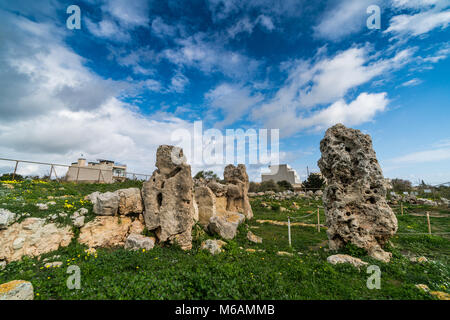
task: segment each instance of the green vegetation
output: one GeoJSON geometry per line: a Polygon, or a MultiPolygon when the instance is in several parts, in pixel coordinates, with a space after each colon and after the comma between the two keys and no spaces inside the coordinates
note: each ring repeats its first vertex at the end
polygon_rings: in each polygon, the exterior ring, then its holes
{"type": "Polygon", "coordinates": [[[212,180],[220,181],[218,180],[220,180],[218,176],[212,171],[199,171],[194,177],[195,179],[199,179],[202,178],[209,181],[212,180]]]}
{"type": "MultiPolygon", "coordinates": [[[[370,264],[378,265],[381,270],[381,290],[369,290],[366,286],[368,275],[365,268],[357,269],[349,265],[332,265],[326,262],[328,255],[325,229],[318,233],[316,227],[292,226],[292,249],[288,244],[287,227],[265,223],[258,223],[257,220],[287,221],[287,215],[291,216],[293,221],[315,224],[317,219],[317,206],[321,205],[321,201],[300,198],[292,200],[277,201],[264,197],[251,199],[255,218],[239,228],[238,236],[227,244],[223,253],[213,256],[208,252],[199,249],[201,242],[206,239],[215,237],[207,234],[197,225],[194,230],[193,250],[185,252],[176,247],[156,246],[153,250],[133,252],[121,248],[97,249],[97,254],[87,254],[84,247],[74,240],[70,246],[44,255],[40,258],[24,258],[20,261],[10,263],[0,274],[0,283],[18,279],[31,281],[34,287],[35,299],[436,299],[431,295],[416,288],[414,284],[426,284],[433,290],[450,292],[450,244],[448,235],[413,235],[427,232],[426,217],[418,215],[426,211],[438,212],[442,217],[432,219],[432,232],[450,232],[450,210],[406,205],[405,215],[401,216],[398,208],[395,209],[399,222],[399,234],[394,237],[386,250],[393,252],[393,259],[388,265],[367,257],[364,251],[349,245],[341,251],[359,257],[370,264]],[[69,265],[78,265],[81,271],[81,290],[69,290],[65,284],[69,276],[66,272],[69,265]],[[263,244],[255,244],[248,241],[246,237],[248,230],[263,238],[263,244]],[[64,265],[54,268],[46,268],[44,260],[61,261],[64,265]],[[427,256],[429,263],[412,263],[408,257],[427,256]],[[277,251],[291,252],[293,256],[278,256],[277,251]],[[252,248],[256,252],[246,252],[252,248]]],[[[29,212],[31,216],[41,217],[62,211],[72,212],[81,207],[88,208],[93,219],[91,205],[83,200],[85,196],[94,191],[110,191],[133,186],[140,187],[141,183],[132,181],[110,185],[58,183],[53,182],[25,181],[20,183],[11,183],[15,189],[4,188],[0,182],[0,207],[19,213],[29,212]],[[55,205],[44,211],[37,209],[35,203],[43,203],[55,200],[55,205]],[[62,196],[68,197],[54,200],[48,199],[62,196]]],[[[323,209],[319,209],[321,222],[325,221],[323,209]]]]}
{"type": "Polygon", "coordinates": [[[316,191],[325,187],[325,180],[320,176],[322,175],[315,173],[313,173],[308,176],[307,180],[303,182],[303,187],[305,190],[306,191],[313,190],[311,191],[316,191]]]}
{"type": "Polygon", "coordinates": [[[260,183],[252,182],[250,182],[249,191],[250,192],[264,192],[268,191],[281,192],[288,190],[294,191],[293,190],[293,186],[287,181],[280,181],[276,183],[272,180],[268,180],[270,181],[265,181],[260,183]]]}

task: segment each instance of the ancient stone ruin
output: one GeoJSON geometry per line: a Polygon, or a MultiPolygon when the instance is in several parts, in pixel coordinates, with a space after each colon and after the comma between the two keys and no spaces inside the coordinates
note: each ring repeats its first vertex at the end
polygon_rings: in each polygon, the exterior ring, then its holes
{"type": "Polygon", "coordinates": [[[144,183],[142,191],[145,210],[143,215],[147,229],[156,231],[156,235],[161,242],[169,241],[172,243],[176,242],[181,248],[189,250],[192,246],[192,238],[191,233],[195,215],[193,191],[194,184],[191,174],[191,168],[186,162],[182,149],[174,146],[163,145],[158,148],[156,158],[156,169],[149,181],[144,183]]]}
{"type": "MultiPolygon", "coordinates": [[[[191,167],[187,164],[181,148],[165,145],[158,147],[156,158],[156,169],[150,179],[143,184],[142,191],[137,188],[121,189],[114,192],[94,192],[84,198],[93,204],[93,211],[96,217],[89,222],[85,221],[88,210],[83,207],[70,215],[74,227],[79,228],[78,242],[86,245],[90,248],[122,246],[129,250],[152,249],[156,242],[178,244],[183,250],[192,249],[192,229],[196,222],[209,232],[217,234],[224,239],[232,239],[236,236],[238,227],[246,218],[251,219],[253,215],[248,196],[249,181],[245,165],[230,165],[225,168],[224,177],[225,185],[215,181],[196,181],[195,188],[191,173],[191,167]],[[142,235],[145,228],[154,232],[156,238],[142,235]]],[[[5,263],[21,259],[23,255],[36,256],[55,250],[59,247],[69,245],[74,235],[70,226],[60,227],[41,218],[28,218],[19,223],[15,223],[19,216],[3,208],[0,212],[0,262],[5,263]]],[[[50,221],[63,217],[67,217],[67,213],[62,212],[48,217],[50,221]]],[[[43,210],[49,209],[47,204],[42,204],[43,210]]],[[[220,247],[225,244],[220,241],[220,247]]]]}
{"type": "Polygon", "coordinates": [[[382,247],[397,230],[397,218],[386,202],[386,192],[383,175],[372,146],[371,137],[358,130],[347,128],[340,123],[327,130],[324,138],[320,144],[322,156],[318,163],[322,173],[327,180],[328,184],[323,195],[329,244],[330,249],[335,250],[341,248],[347,243],[351,243],[366,250],[371,257],[388,262],[392,253],[385,252],[382,247]]]}

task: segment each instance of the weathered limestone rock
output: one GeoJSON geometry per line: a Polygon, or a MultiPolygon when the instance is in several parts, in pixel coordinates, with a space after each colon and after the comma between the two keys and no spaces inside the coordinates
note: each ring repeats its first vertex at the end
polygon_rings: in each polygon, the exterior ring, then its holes
{"type": "Polygon", "coordinates": [[[104,193],[96,193],[96,195],[91,195],[90,199],[93,204],[93,210],[95,214],[102,216],[113,216],[118,213],[119,203],[119,197],[117,192],[108,192],[104,193]]]}
{"type": "Polygon", "coordinates": [[[26,281],[22,280],[15,280],[0,285],[0,300],[33,300],[34,298],[33,286],[32,286],[31,282],[26,281]]]}
{"type": "Polygon", "coordinates": [[[368,263],[361,260],[361,259],[353,257],[349,255],[342,254],[338,254],[336,255],[332,255],[327,258],[327,262],[334,265],[342,263],[348,263],[352,265],[357,268],[361,267],[362,266],[368,265],[368,263]]]}
{"type": "Polygon", "coordinates": [[[250,231],[248,231],[247,235],[247,239],[252,242],[255,243],[262,243],[262,238],[258,236],[257,236],[250,231]]]}
{"type": "Polygon", "coordinates": [[[192,247],[192,235],[191,233],[195,215],[193,189],[194,184],[191,175],[191,168],[186,162],[182,149],[174,146],[163,145],[158,148],[156,159],[156,166],[158,169],[154,171],[150,180],[144,183],[142,192],[145,210],[144,215],[145,223],[148,230],[155,230],[159,241],[164,242],[178,243],[183,250],[190,250],[192,247]]]}
{"type": "Polygon", "coordinates": [[[139,217],[132,222],[129,232],[132,233],[136,234],[140,234],[144,231],[145,227],[145,225],[142,214],[141,216],[140,214],[139,217]]]}
{"type": "Polygon", "coordinates": [[[37,203],[36,205],[40,211],[41,210],[44,211],[44,210],[48,210],[48,204],[37,203]]]}
{"type": "Polygon", "coordinates": [[[277,255],[282,256],[293,256],[293,253],[283,251],[279,251],[278,253],[277,251],[277,255]]]}
{"type": "Polygon", "coordinates": [[[214,180],[211,180],[207,185],[215,195],[217,197],[226,197],[227,191],[227,186],[218,182],[214,180]]]}
{"type": "Polygon", "coordinates": [[[320,145],[322,156],[318,163],[322,173],[328,183],[323,196],[326,218],[327,232],[330,250],[339,249],[349,242],[359,247],[367,250],[372,257],[386,262],[390,260],[391,253],[386,252],[381,248],[397,230],[397,218],[386,202],[386,196],[385,181],[372,146],[371,138],[357,130],[347,128],[340,123],[328,129],[320,145]]]}
{"type": "Polygon", "coordinates": [[[68,246],[73,236],[70,226],[59,228],[54,223],[45,224],[45,219],[35,218],[27,218],[23,222],[11,225],[8,229],[0,231],[0,260],[5,260],[8,262],[20,260],[25,255],[33,257],[52,251],[56,250],[61,246],[68,246]]]}
{"type": "Polygon", "coordinates": [[[138,214],[143,212],[143,204],[141,195],[141,191],[137,188],[130,188],[128,189],[123,189],[116,191],[118,195],[119,199],[119,209],[118,207],[119,214],[123,215],[134,214],[132,213],[138,214]]]}
{"type": "Polygon", "coordinates": [[[15,221],[16,215],[15,213],[8,211],[10,210],[2,209],[0,207],[0,230],[3,229],[5,229],[15,221]]]}
{"type": "Polygon", "coordinates": [[[152,237],[148,237],[138,234],[131,233],[127,238],[125,244],[125,249],[134,250],[138,250],[142,249],[149,250],[153,249],[153,248],[155,244],[155,239],[152,237]]]}
{"type": "Polygon", "coordinates": [[[226,242],[225,242],[221,240],[212,240],[210,239],[203,242],[202,241],[201,248],[203,250],[207,250],[213,255],[217,254],[222,252],[222,247],[226,245],[226,242]]]}
{"type": "Polygon", "coordinates": [[[214,194],[211,189],[206,186],[195,187],[195,201],[198,207],[198,221],[202,226],[206,228],[209,224],[210,218],[216,215],[216,198],[214,194]]]}
{"type": "Polygon", "coordinates": [[[85,217],[83,216],[79,216],[73,219],[73,223],[75,227],[80,228],[84,226],[85,222],[85,217]]]}
{"type": "Polygon", "coordinates": [[[239,213],[229,212],[225,214],[219,214],[215,216],[211,217],[210,222],[208,227],[210,231],[219,235],[223,238],[228,240],[233,239],[236,235],[238,226],[245,220],[245,216],[239,213]]]}
{"type": "Polygon", "coordinates": [[[231,165],[226,166],[224,172],[224,178],[227,184],[227,211],[234,212],[238,212],[243,214],[247,219],[251,219],[253,216],[253,212],[249,200],[248,195],[249,183],[249,179],[247,174],[245,165],[240,164],[236,167],[230,164],[231,165]]]}
{"type": "Polygon", "coordinates": [[[86,244],[89,248],[123,246],[124,244],[130,229],[132,221],[129,217],[121,217],[99,216],[85,225],[80,230],[79,242],[82,244],[86,244]]]}

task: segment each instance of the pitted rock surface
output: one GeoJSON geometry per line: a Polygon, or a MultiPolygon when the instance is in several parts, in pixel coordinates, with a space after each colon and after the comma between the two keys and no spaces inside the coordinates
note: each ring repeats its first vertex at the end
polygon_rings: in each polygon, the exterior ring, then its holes
{"type": "Polygon", "coordinates": [[[166,145],[162,145],[157,149],[156,164],[157,170],[154,171],[150,180],[144,183],[142,193],[144,204],[144,218],[146,226],[149,230],[155,230],[159,241],[162,242],[178,243],[183,249],[188,250],[192,248],[192,227],[194,223],[195,214],[193,190],[194,185],[191,173],[191,167],[187,164],[181,148],[166,145]]]}
{"type": "Polygon", "coordinates": [[[372,257],[386,262],[390,261],[391,253],[386,252],[381,248],[396,232],[398,227],[396,216],[386,202],[386,194],[385,181],[373,147],[371,137],[358,130],[347,128],[340,123],[327,130],[324,138],[320,144],[322,156],[318,163],[321,172],[326,179],[328,183],[323,195],[326,218],[327,232],[330,249],[335,250],[343,247],[348,242],[366,250],[372,257]]]}

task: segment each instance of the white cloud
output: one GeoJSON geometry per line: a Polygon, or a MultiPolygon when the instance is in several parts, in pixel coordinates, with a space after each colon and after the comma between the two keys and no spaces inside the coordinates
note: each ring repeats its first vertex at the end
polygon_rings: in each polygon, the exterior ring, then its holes
{"type": "Polygon", "coordinates": [[[288,77],[284,84],[276,93],[273,99],[261,107],[257,112],[262,118],[266,114],[271,115],[274,111],[277,112],[288,109],[305,109],[334,102],[342,98],[352,89],[354,89],[383,74],[383,73],[397,69],[409,62],[413,54],[413,49],[408,49],[400,51],[390,58],[377,60],[370,62],[375,58],[370,56],[370,50],[367,46],[358,48],[354,47],[339,53],[332,57],[324,57],[319,55],[316,61],[310,61],[300,60],[289,63],[288,77]]]}
{"type": "Polygon", "coordinates": [[[260,15],[257,19],[252,20],[247,16],[246,16],[239,20],[233,25],[227,29],[228,36],[231,38],[235,38],[238,34],[243,33],[252,34],[256,26],[259,25],[265,30],[269,32],[273,31],[275,29],[275,25],[270,17],[264,15],[260,15]]]}
{"type": "Polygon", "coordinates": [[[122,25],[131,27],[142,26],[146,27],[149,23],[149,0],[135,0],[131,1],[127,0],[109,0],[104,2],[102,6],[102,10],[108,13],[120,22],[122,25]]]}
{"type": "Polygon", "coordinates": [[[177,32],[177,28],[174,26],[165,23],[161,17],[156,17],[152,22],[151,26],[153,34],[154,34],[159,37],[163,38],[168,37],[173,37],[175,36],[177,32]]]}
{"type": "Polygon", "coordinates": [[[206,73],[220,72],[227,76],[240,78],[247,77],[255,72],[261,63],[240,53],[227,50],[220,45],[210,42],[204,41],[205,34],[198,34],[184,39],[177,39],[178,48],[174,48],[163,50],[160,56],[181,67],[185,66],[197,68],[206,73]]]}
{"type": "Polygon", "coordinates": [[[409,80],[401,84],[401,86],[405,87],[409,87],[416,86],[422,83],[422,81],[420,79],[416,78],[409,80]]]}
{"type": "Polygon", "coordinates": [[[54,31],[51,25],[33,22],[25,18],[0,11],[0,17],[5,25],[1,32],[3,37],[0,49],[0,82],[0,153],[11,158],[61,163],[66,164],[75,160],[82,153],[91,159],[102,158],[111,158],[129,164],[131,170],[142,171],[149,173],[153,170],[154,158],[157,146],[163,143],[170,143],[171,133],[177,129],[192,127],[189,122],[167,114],[158,120],[139,114],[136,107],[122,102],[119,99],[124,90],[160,90],[161,86],[157,80],[148,79],[130,84],[104,79],[94,73],[85,66],[85,60],[65,45],[63,39],[64,35],[54,31]]]}
{"type": "Polygon", "coordinates": [[[260,15],[257,20],[267,31],[273,31],[275,28],[275,26],[271,17],[264,15],[260,15]]]}
{"type": "Polygon", "coordinates": [[[440,148],[422,151],[415,152],[389,160],[388,161],[395,164],[405,164],[422,163],[435,162],[447,160],[450,160],[450,148],[444,147],[445,148],[440,148]]]}
{"type": "MultiPolygon", "coordinates": [[[[263,119],[266,127],[271,128],[276,128],[280,129],[280,135],[284,136],[288,136],[300,131],[309,129],[315,131],[324,129],[338,123],[342,123],[348,126],[355,126],[372,120],[379,113],[385,111],[389,102],[386,93],[371,94],[365,93],[361,93],[354,101],[347,103],[341,99],[327,107],[311,113],[303,113],[299,115],[294,108],[288,108],[274,109],[267,113],[263,119]]],[[[252,114],[256,119],[261,118],[257,111],[252,114]]]]}
{"type": "Polygon", "coordinates": [[[328,9],[322,17],[319,23],[313,28],[315,36],[318,38],[335,41],[360,31],[364,27],[366,26],[366,21],[369,16],[366,12],[367,8],[371,5],[379,4],[382,1],[374,0],[341,0],[343,1],[332,2],[334,5],[328,9]]]}
{"type": "Polygon", "coordinates": [[[137,49],[130,51],[123,49],[118,49],[111,46],[109,49],[111,53],[110,58],[116,60],[119,65],[131,68],[134,74],[147,75],[153,75],[155,72],[154,66],[155,62],[158,62],[156,58],[156,54],[153,50],[148,47],[141,47],[137,49]]]}
{"type": "Polygon", "coordinates": [[[447,9],[450,4],[449,0],[431,8],[414,14],[407,14],[397,15],[391,18],[389,28],[383,32],[386,33],[394,34],[394,38],[423,35],[437,28],[446,29],[450,22],[450,10],[447,9]]]}
{"type": "Polygon", "coordinates": [[[298,18],[304,12],[303,8],[307,5],[308,1],[292,0],[285,0],[281,1],[277,0],[254,0],[250,1],[232,0],[207,0],[208,7],[212,14],[213,21],[221,21],[229,18],[234,15],[242,14],[255,13],[255,12],[269,16],[274,16],[278,18],[282,17],[285,18],[298,18]]]}
{"type": "Polygon", "coordinates": [[[251,115],[253,120],[260,121],[268,128],[280,128],[282,136],[290,135],[308,128],[319,129],[336,122],[343,122],[349,125],[356,125],[372,120],[376,114],[385,110],[388,101],[384,93],[377,94],[361,93],[354,101],[347,104],[344,99],[346,95],[379,76],[387,74],[404,66],[413,59],[414,49],[407,49],[399,51],[387,58],[381,58],[377,55],[370,56],[370,47],[354,47],[336,54],[331,57],[324,56],[323,50],[312,60],[298,60],[283,64],[283,70],[289,72],[286,81],[271,99],[267,100],[260,107],[253,109],[251,115]]]}
{"type": "Polygon", "coordinates": [[[87,17],[86,21],[86,25],[88,29],[91,33],[97,37],[107,39],[113,40],[119,42],[126,42],[131,40],[130,34],[128,33],[112,20],[106,19],[103,20],[98,23],[95,23],[87,17]]]}
{"type": "Polygon", "coordinates": [[[392,0],[392,4],[394,7],[401,8],[405,8],[416,9],[420,8],[427,7],[438,4],[440,2],[444,2],[449,0],[392,0]]]}
{"type": "Polygon", "coordinates": [[[181,73],[179,72],[178,72],[172,77],[171,82],[171,84],[169,90],[172,91],[179,93],[180,93],[184,92],[185,88],[189,83],[189,79],[181,73]]]}
{"type": "Polygon", "coordinates": [[[259,94],[252,95],[250,88],[225,83],[218,86],[204,95],[208,104],[215,110],[220,110],[225,115],[224,119],[216,124],[217,127],[221,127],[229,125],[242,118],[248,112],[250,108],[255,106],[258,103],[262,101],[262,96],[259,94]]]}
{"type": "Polygon", "coordinates": [[[62,110],[9,124],[4,124],[0,128],[1,153],[26,159],[59,161],[63,161],[63,164],[73,161],[82,153],[87,157],[93,159],[100,158],[117,159],[130,165],[130,169],[151,173],[153,166],[157,147],[161,144],[171,144],[171,133],[177,129],[187,129],[191,127],[190,123],[174,117],[158,121],[141,115],[133,111],[125,104],[114,98],[92,111],[76,111],[62,110]]]}

